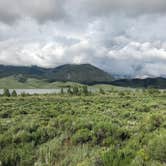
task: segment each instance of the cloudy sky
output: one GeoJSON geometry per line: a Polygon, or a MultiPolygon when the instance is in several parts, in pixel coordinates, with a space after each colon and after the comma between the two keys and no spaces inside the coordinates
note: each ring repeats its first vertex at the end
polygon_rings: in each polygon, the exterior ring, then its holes
{"type": "Polygon", "coordinates": [[[110,73],[118,75],[124,75],[134,77],[149,77],[161,76],[166,77],[166,0],[89,0],[4,0],[0,0],[0,64],[21,65],[36,65],[44,67],[54,67],[68,63],[90,63],[99,67],[110,73]]]}

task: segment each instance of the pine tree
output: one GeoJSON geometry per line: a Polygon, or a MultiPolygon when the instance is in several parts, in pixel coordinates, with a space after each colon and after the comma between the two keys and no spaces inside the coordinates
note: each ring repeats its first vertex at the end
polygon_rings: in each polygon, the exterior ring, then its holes
{"type": "Polygon", "coordinates": [[[104,90],[101,88],[100,87],[99,91],[101,94],[105,94],[104,90]]]}
{"type": "Polygon", "coordinates": [[[71,88],[69,87],[67,91],[68,94],[72,94],[71,88]]]}
{"type": "Polygon", "coordinates": [[[64,94],[64,91],[62,87],[61,90],[61,94],[64,94]]]}
{"type": "Polygon", "coordinates": [[[11,96],[16,97],[17,95],[16,91],[14,89],[11,94],[11,96]]]}
{"type": "Polygon", "coordinates": [[[7,90],[6,87],[3,91],[3,96],[10,97],[10,93],[8,88],[7,90]]]}
{"type": "Polygon", "coordinates": [[[79,94],[79,90],[78,87],[74,86],[76,87],[73,87],[73,93],[74,95],[78,95],[79,94]]]}
{"type": "Polygon", "coordinates": [[[82,88],[83,92],[84,93],[82,94],[87,95],[89,94],[88,89],[88,87],[87,86],[83,86],[83,90],[82,88]]]}

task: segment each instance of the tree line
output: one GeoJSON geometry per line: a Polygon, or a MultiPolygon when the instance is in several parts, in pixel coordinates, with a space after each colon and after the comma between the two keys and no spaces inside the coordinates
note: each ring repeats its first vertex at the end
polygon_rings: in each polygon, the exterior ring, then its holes
{"type": "Polygon", "coordinates": [[[87,86],[83,86],[79,88],[80,87],[75,86],[73,87],[68,87],[66,91],[63,89],[65,88],[61,88],[61,92],[59,93],[63,94],[68,93],[66,94],[73,95],[83,95],[81,94],[86,95],[92,94],[91,93],[91,91],[89,91],[87,86]]]}
{"type": "Polygon", "coordinates": [[[16,97],[17,95],[17,94],[16,90],[12,90],[12,92],[8,91],[10,90],[6,88],[4,89],[3,90],[2,96],[8,97],[13,96],[11,97],[16,97]]]}

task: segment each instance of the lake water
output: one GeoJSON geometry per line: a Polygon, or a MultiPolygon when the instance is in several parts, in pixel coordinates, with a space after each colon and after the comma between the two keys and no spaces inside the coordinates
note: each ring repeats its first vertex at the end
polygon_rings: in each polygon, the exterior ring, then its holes
{"type": "MultiPolygon", "coordinates": [[[[17,93],[18,94],[22,94],[23,93],[28,94],[26,93],[31,94],[47,94],[60,93],[61,90],[57,88],[58,89],[15,89],[17,93]]],[[[0,94],[4,93],[3,92],[3,89],[0,89],[0,94]]],[[[10,92],[14,91],[12,90],[14,89],[9,89],[10,92]]]]}
{"type": "MultiPolygon", "coordinates": [[[[56,88],[52,89],[9,89],[10,93],[14,90],[16,91],[18,95],[19,95],[23,93],[28,94],[50,94],[57,93],[57,94],[61,92],[61,88],[56,88]]],[[[88,90],[92,92],[96,92],[97,90],[97,88],[88,88],[88,90]]],[[[0,94],[3,94],[3,89],[0,89],[0,94]]],[[[67,88],[63,88],[64,92],[67,92],[67,88]]]]}

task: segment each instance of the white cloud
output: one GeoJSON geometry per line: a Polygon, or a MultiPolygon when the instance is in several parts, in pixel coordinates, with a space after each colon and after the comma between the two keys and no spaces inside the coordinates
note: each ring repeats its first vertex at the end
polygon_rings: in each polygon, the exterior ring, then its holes
{"type": "Polygon", "coordinates": [[[119,1],[121,0],[113,1],[103,0],[105,1],[93,0],[89,1],[85,0],[71,0],[67,1],[47,0],[42,1],[38,0],[33,2],[28,1],[12,0],[13,5],[9,6],[9,0],[4,1],[0,0],[0,13],[0,64],[25,65],[36,65],[46,67],[56,67],[56,66],[68,63],[90,63],[100,67],[111,73],[121,75],[127,75],[133,77],[156,76],[166,76],[166,70],[165,66],[166,62],[166,35],[165,31],[166,27],[166,14],[163,9],[166,7],[166,3],[164,0],[154,1],[132,0],[119,1]],[[141,5],[139,5],[144,3],[144,9],[140,9],[141,5]],[[137,12],[133,12],[132,9],[136,9],[137,12]],[[130,11],[131,15],[126,10],[130,11]]]}

